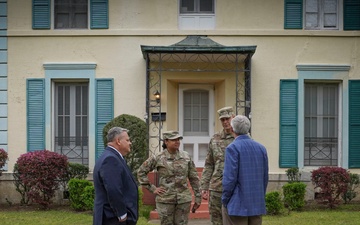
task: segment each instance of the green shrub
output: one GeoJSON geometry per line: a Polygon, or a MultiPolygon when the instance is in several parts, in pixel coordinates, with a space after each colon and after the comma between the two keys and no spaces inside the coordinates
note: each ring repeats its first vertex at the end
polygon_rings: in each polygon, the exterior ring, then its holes
{"type": "Polygon", "coordinates": [[[283,202],[282,204],[281,196],[280,192],[276,191],[272,191],[274,192],[268,192],[265,197],[267,214],[272,215],[276,215],[280,214],[284,207],[283,202]]]}
{"type": "Polygon", "coordinates": [[[84,204],[84,209],[87,210],[93,210],[94,205],[95,191],[94,187],[92,184],[91,186],[87,186],[84,188],[84,192],[81,196],[83,200],[84,204]]]}
{"type": "Polygon", "coordinates": [[[93,202],[94,200],[94,194],[91,193],[91,189],[89,187],[86,191],[86,188],[93,185],[90,181],[86,180],[73,178],[72,180],[71,178],[68,184],[69,188],[69,192],[70,206],[74,209],[80,211],[87,210],[89,206],[91,201],[93,202]]]}
{"type": "Polygon", "coordinates": [[[148,137],[147,139],[148,132],[146,124],[144,121],[134,116],[126,114],[122,114],[112,120],[104,126],[103,131],[103,136],[104,146],[107,146],[107,136],[108,130],[115,126],[124,128],[129,130],[128,133],[132,144],[131,147],[131,152],[125,156],[127,163],[134,176],[137,182],[137,171],[141,164],[146,160],[148,152],[148,137]]]}
{"type": "Polygon", "coordinates": [[[286,174],[288,178],[288,182],[290,183],[295,182],[300,182],[301,178],[301,173],[300,173],[298,168],[296,167],[292,167],[294,168],[290,168],[286,170],[286,174]]]}
{"type": "Polygon", "coordinates": [[[284,200],[284,206],[290,210],[299,210],[303,208],[305,204],[305,202],[306,184],[305,184],[301,182],[291,182],[293,183],[289,183],[285,184],[282,188],[283,190],[284,200]]]}
{"type": "Polygon", "coordinates": [[[348,203],[357,196],[357,192],[355,191],[358,186],[359,186],[360,182],[359,175],[357,174],[349,173],[350,178],[350,182],[348,184],[347,190],[342,196],[343,199],[346,205],[348,203]]]}
{"type": "Polygon", "coordinates": [[[68,182],[72,179],[76,178],[77,179],[86,179],[87,176],[89,172],[89,167],[78,163],[71,163],[69,162],[67,166],[67,169],[65,175],[61,180],[61,184],[64,190],[64,198],[67,199],[68,195],[68,182]]]}
{"type": "Polygon", "coordinates": [[[68,180],[75,178],[78,179],[86,179],[89,172],[89,167],[82,164],[76,163],[68,163],[68,175],[69,179],[68,180]]]}

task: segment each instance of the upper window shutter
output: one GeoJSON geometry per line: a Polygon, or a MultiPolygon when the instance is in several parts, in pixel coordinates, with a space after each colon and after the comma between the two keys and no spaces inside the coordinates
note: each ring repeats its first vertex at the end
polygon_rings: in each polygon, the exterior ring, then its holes
{"type": "Polygon", "coordinates": [[[50,14],[51,10],[50,7],[51,5],[50,0],[33,0],[32,16],[32,25],[33,29],[50,29],[51,25],[50,24],[50,19],[51,15],[50,14]]]}
{"type": "Polygon", "coordinates": [[[344,0],[344,30],[360,30],[360,1],[356,0],[344,0]]]}
{"type": "Polygon", "coordinates": [[[100,156],[104,149],[103,134],[103,129],[106,124],[111,121],[114,117],[113,99],[114,99],[113,92],[113,79],[96,79],[96,91],[95,106],[96,112],[95,119],[96,117],[95,126],[95,136],[96,134],[95,140],[95,144],[96,148],[95,153],[96,159],[100,156]]]}
{"type": "Polygon", "coordinates": [[[45,83],[44,79],[28,79],[27,82],[27,142],[27,151],[44,150],[45,148],[45,83]]]}
{"type": "Polygon", "coordinates": [[[108,0],[91,0],[90,3],[90,28],[93,29],[108,29],[109,25],[108,24],[108,0]]]}
{"type": "Polygon", "coordinates": [[[282,168],[286,168],[297,167],[298,163],[298,128],[297,124],[298,120],[298,80],[280,80],[280,137],[280,144],[279,167],[282,168]]]}
{"type": "Polygon", "coordinates": [[[349,168],[360,168],[360,80],[350,80],[349,83],[349,168]]]}
{"type": "Polygon", "coordinates": [[[284,19],[284,28],[287,29],[302,29],[303,17],[303,0],[285,0],[284,5],[284,14],[285,12],[284,19]]]}

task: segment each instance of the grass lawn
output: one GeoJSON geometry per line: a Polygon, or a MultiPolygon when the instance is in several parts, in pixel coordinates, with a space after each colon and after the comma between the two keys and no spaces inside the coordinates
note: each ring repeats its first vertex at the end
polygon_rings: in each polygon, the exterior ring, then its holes
{"type": "MultiPolygon", "coordinates": [[[[279,216],[263,216],[263,225],[329,225],[327,224],[336,225],[356,225],[360,224],[360,202],[355,202],[347,205],[342,205],[336,209],[331,210],[319,205],[313,203],[306,206],[304,210],[300,212],[290,212],[290,214],[284,213],[279,216]]],[[[50,210],[42,211],[35,208],[21,207],[2,205],[4,206],[0,206],[0,224],[3,225],[60,225],[92,225],[92,212],[77,212],[73,211],[68,207],[52,207],[50,210]]],[[[138,225],[148,225],[146,218],[141,218],[138,223],[138,225]]]]}
{"type": "Polygon", "coordinates": [[[263,216],[263,225],[320,225],[360,225],[360,202],[354,202],[346,205],[344,203],[335,209],[329,209],[324,206],[319,205],[315,203],[312,203],[306,206],[304,210],[300,212],[290,212],[290,214],[285,213],[279,216],[263,216]]]}
{"type": "MultiPolygon", "coordinates": [[[[28,207],[24,206],[18,206],[0,205],[0,224],[3,225],[92,225],[93,219],[92,212],[89,211],[85,212],[77,212],[73,210],[68,206],[51,206],[49,210],[44,211],[37,208],[33,206],[28,207]]],[[[145,217],[141,217],[136,225],[150,225],[145,217]]],[[[147,211],[152,209],[146,209],[147,211]]]]}

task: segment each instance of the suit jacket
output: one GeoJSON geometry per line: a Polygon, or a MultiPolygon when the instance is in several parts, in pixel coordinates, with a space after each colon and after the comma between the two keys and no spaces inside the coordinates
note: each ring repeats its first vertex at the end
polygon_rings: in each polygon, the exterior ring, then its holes
{"type": "Polygon", "coordinates": [[[102,225],[103,219],[108,220],[120,217],[127,213],[127,221],[131,224],[136,224],[138,217],[138,187],[130,170],[125,161],[116,150],[110,147],[106,147],[103,153],[96,162],[93,173],[95,191],[94,212],[93,225],[102,225]]]}
{"type": "Polygon", "coordinates": [[[266,190],[268,183],[268,157],[265,147],[259,143],[253,140],[247,135],[240,135],[226,148],[223,178],[223,186],[222,203],[227,209],[229,216],[252,216],[266,214],[265,198],[266,190]]]}

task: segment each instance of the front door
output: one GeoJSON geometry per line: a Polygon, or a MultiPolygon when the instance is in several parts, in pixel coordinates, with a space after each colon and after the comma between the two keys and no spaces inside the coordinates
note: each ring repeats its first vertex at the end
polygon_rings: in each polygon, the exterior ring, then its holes
{"type": "Polygon", "coordinates": [[[203,167],[204,165],[208,149],[208,146],[210,139],[214,132],[214,114],[213,116],[214,108],[214,85],[188,84],[179,84],[179,130],[183,137],[181,149],[187,151],[195,162],[196,167],[203,167]]]}

